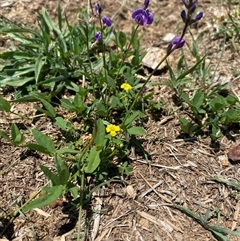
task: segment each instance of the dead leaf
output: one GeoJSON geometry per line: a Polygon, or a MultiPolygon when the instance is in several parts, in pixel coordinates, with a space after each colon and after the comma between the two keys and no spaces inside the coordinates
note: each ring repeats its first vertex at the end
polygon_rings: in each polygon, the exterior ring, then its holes
{"type": "Polygon", "coordinates": [[[228,154],[228,158],[235,162],[240,161],[240,145],[238,145],[236,146],[230,150],[229,150],[228,154]]]}
{"type": "Polygon", "coordinates": [[[132,185],[128,185],[126,188],[126,191],[129,196],[133,199],[135,199],[136,195],[137,195],[135,190],[134,189],[132,185]]]}

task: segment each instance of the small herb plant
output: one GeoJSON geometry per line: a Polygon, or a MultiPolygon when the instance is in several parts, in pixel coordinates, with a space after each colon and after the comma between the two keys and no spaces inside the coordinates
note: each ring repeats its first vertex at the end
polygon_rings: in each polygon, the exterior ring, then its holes
{"type": "MultiPolygon", "coordinates": [[[[58,21],[56,25],[52,20],[44,7],[38,19],[39,23],[38,29],[27,28],[5,20],[0,25],[0,34],[11,40],[13,47],[0,53],[0,87],[4,91],[11,86],[14,90],[14,97],[10,102],[0,96],[0,110],[5,112],[14,114],[11,109],[11,103],[34,102],[37,115],[30,117],[19,115],[19,119],[34,119],[42,116],[59,128],[60,137],[58,141],[34,127],[28,128],[29,139],[16,123],[12,123],[10,134],[0,129],[0,136],[15,145],[43,153],[54,158],[54,164],[52,168],[45,166],[39,166],[50,181],[41,191],[42,196],[31,199],[18,209],[23,212],[39,207],[49,205],[62,195],[70,193],[72,201],[79,210],[79,218],[78,241],[81,236],[81,221],[83,205],[90,200],[92,193],[98,188],[109,183],[121,175],[129,175],[132,169],[127,160],[133,141],[136,136],[147,134],[141,124],[148,110],[155,108],[160,109],[159,103],[153,101],[148,93],[144,96],[144,91],[146,86],[159,67],[175,50],[183,48],[188,27],[198,22],[203,16],[203,11],[196,14],[197,0],[182,0],[185,8],[180,15],[184,23],[184,27],[180,36],[176,36],[166,49],[166,54],[144,82],[137,76],[144,53],[141,48],[138,33],[139,28],[153,24],[154,16],[149,8],[150,0],[144,0],[143,6],[132,11],[132,18],[134,22],[131,33],[127,35],[122,31],[115,29],[113,19],[103,14],[102,6],[98,3],[93,6],[91,12],[81,9],[77,20],[74,24],[70,24],[67,19],[63,18],[60,7],[58,7],[58,21]],[[87,177],[92,177],[95,185],[91,190],[87,188],[87,177]],[[78,128],[73,124],[77,122],[78,128]]],[[[170,78],[169,85],[180,100],[183,108],[187,108],[190,119],[180,117],[182,130],[189,134],[197,134],[209,127],[211,137],[215,140],[222,135],[221,127],[240,120],[240,116],[237,97],[230,95],[219,95],[220,87],[209,89],[199,85],[189,88],[192,80],[187,76],[202,69],[205,57],[201,58],[197,55],[195,65],[186,69],[182,68],[184,60],[184,55],[178,62],[177,76],[169,65],[170,78]]],[[[16,216],[16,212],[9,214],[16,216]]]]}

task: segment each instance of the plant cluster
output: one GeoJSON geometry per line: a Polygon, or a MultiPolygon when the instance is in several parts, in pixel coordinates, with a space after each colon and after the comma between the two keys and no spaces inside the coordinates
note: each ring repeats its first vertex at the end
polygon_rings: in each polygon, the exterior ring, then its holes
{"type": "MultiPolygon", "coordinates": [[[[80,219],[83,204],[91,198],[91,194],[99,187],[122,175],[129,175],[132,169],[126,159],[137,136],[147,134],[141,124],[141,120],[146,116],[146,110],[159,105],[151,100],[152,94],[144,94],[144,89],[160,65],[177,49],[181,49],[185,44],[184,37],[189,26],[197,23],[203,16],[203,11],[195,14],[197,7],[197,0],[182,0],[185,8],[180,15],[184,23],[184,27],[180,36],[176,36],[169,45],[163,58],[143,83],[136,75],[140,67],[141,61],[145,53],[141,48],[138,33],[138,28],[153,24],[154,16],[149,9],[150,0],[144,0],[143,6],[132,11],[132,18],[135,23],[129,35],[119,30],[114,29],[114,20],[103,14],[102,6],[98,3],[94,5],[91,14],[84,9],[80,10],[78,21],[72,25],[62,16],[60,7],[58,7],[58,23],[54,24],[44,7],[39,17],[39,29],[26,28],[10,22],[0,24],[0,34],[5,35],[12,40],[13,47],[0,54],[1,67],[0,74],[0,86],[3,91],[9,91],[11,86],[14,90],[14,98],[10,101],[0,97],[0,110],[12,114],[11,103],[30,102],[35,102],[36,116],[29,117],[20,115],[19,118],[24,119],[43,117],[57,125],[61,132],[61,138],[57,142],[51,137],[32,127],[28,129],[34,140],[29,142],[16,123],[12,123],[10,134],[0,129],[0,136],[14,145],[31,149],[54,157],[53,167],[39,166],[50,181],[50,185],[45,186],[42,190],[43,196],[30,200],[20,209],[24,212],[37,207],[48,205],[65,193],[70,193],[72,200],[79,209],[80,219]],[[86,181],[88,176],[93,177],[96,185],[91,191],[86,188],[86,181]],[[79,122],[79,128],[74,127],[74,122],[79,122]],[[68,112],[68,117],[62,114],[68,112]]],[[[239,111],[236,107],[237,100],[233,95],[221,96],[216,88],[211,91],[204,88],[186,92],[185,90],[190,81],[188,75],[200,70],[204,60],[204,56],[192,67],[184,71],[183,64],[184,58],[180,59],[176,76],[169,65],[170,79],[170,86],[183,104],[188,106],[192,120],[180,118],[182,130],[189,134],[197,133],[207,127],[211,127],[211,136],[214,140],[221,136],[219,125],[227,125],[240,119],[239,111]]]]}

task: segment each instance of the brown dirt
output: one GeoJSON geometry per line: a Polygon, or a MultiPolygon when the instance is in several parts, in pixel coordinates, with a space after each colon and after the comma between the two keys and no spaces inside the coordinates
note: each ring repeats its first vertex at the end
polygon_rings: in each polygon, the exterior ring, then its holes
{"type": "MultiPolygon", "coordinates": [[[[101,189],[93,198],[88,210],[96,210],[97,206],[102,202],[102,207],[97,235],[95,240],[115,241],[119,240],[193,241],[209,241],[216,240],[212,234],[191,218],[179,211],[171,207],[171,203],[185,205],[196,213],[204,215],[208,209],[220,211],[221,215],[220,225],[224,227],[238,229],[240,224],[239,203],[237,199],[237,192],[223,185],[212,181],[212,177],[219,175],[225,179],[240,182],[239,164],[226,163],[219,161],[219,156],[224,155],[239,142],[239,125],[230,130],[231,139],[224,137],[219,140],[219,145],[213,146],[209,138],[203,137],[199,139],[183,139],[175,111],[176,107],[173,102],[171,90],[167,87],[158,87],[154,89],[156,98],[167,101],[166,110],[171,114],[161,117],[157,121],[149,118],[144,127],[147,131],[147,135],[141,140],[145,149],[148,153],[149,161],[133,151],[130,156],[131,164],[134,169],[130,177],[121,183],[114,183],[101,189]],[[144,196],[144,192],[157,184],[156,188],[144,196]]],[[[0,215],[16,209],[17,205],[22,203],[47,182],[40,169],[39,165],[53,166],[53,160],[44,156],[15,147],[0,139],[0,215]]],[[[65,213],[61,204],[54,207],[46,207],[41,210],[46,212],[42,214],[35,210],[31,211],[16,218],[8,228],[4,236],[11,240],[76,240],[77,212],[65,213]]],[[[155,45],[165,48],[162,39],[166,33],[180,33],[182,25],[179,16],[182,6],[182,1],[152,0],[150,6],[155,15],[155,24],[141,29],[144,36],[141,43],[145,48],[155,45]]],[[[210,50],[209,62],[213,67],[217,65],[221,52],[219,52],[223,39],[210,36],[217,31],[220,22],[226,17],[227,6],[217,1],[199,1],[199,7],[204,10],[205,16],[199,25],[192,31],[203,54],[205,50],[210,50]]],[[[55,18],[57,13],[57,1],[37,0],[0,0],[0,4],[7,3],[11,5],[0,8],[0,14],[13,21],[35,26],[37,13],[44,5],[48,10],[51,16],[55,18]]],[[[219,78],[229,77],[231,86],[235,93],[239,96],[237,73],[239,73],[239,53],[231,50],[230,42],[226,42],[225,51],[217,71],[219,78]]],[[[115,27],[126,32],[130,31],[132,25],[131,10],[141,5],[142,1],[129,1],[118,13],[114,19],[115,27]]],[[[71,20],[75,20],[79,6],[87,6],[87,1],[81,1],[63,0],[60,4],[71,20]]],[[[116,1],[104,0],[105,14],[113,15],[121,4],[116,1]]],[[[40,119],[35,125],[48,133],[56,131],[51,123],[40,119]]],[[[34,115],[34,109],[30,106],[15,106],[21,114],[34,115]]],[[[4,114],[0,113],[0,130],[6,130],[10,129],[4,114]]],[[[93,230],[93,220],[90,214],[89,219],[89,241],[93,230]]],[[[168,74],[164,74],[159,79],[168,81],[168,74]]],[[[23,123],[23,129],[31,127],[31,123],[23,123]]],[[[217,220],[215,215],[209,223],[214,224],[217,220]]],[[[0,225],[0,232],[5,224],[4,219],[0,225]]],[[[240,239],[230,236],[231,240],[236,241],[240,239]]],[[[180,54],[175,53],[175,61],[180,54]]],[[[185,38],[191,43],[189,35],[185,38]]],[[[232,1],[234,6],[238,1],[232,1]]],[[[186,48],[186,55],[190,56],[186,48]]],[[[173,60],[172,64],[177,63],[173,60]]]]}

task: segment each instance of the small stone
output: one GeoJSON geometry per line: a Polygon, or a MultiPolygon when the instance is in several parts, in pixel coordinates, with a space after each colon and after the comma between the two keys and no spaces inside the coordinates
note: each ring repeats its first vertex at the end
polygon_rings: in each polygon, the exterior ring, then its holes
{"type": "Polygon", "coordinates": [[[163,42],[167,43],[171,43],[171,42],[176,36],[176,35],[172,33],[168,33],[163,37],[162,41],[163,39],[163,42]]]}
{"type": "MultiPolygon", "coordinates": [[[[166,51],[167,50],[156,47],[150,47],[149,49],[148,47],[147,53],[143,59],[142,62],[143,65],[151,69],[155,69],[159,63],[163,58],[166,54],[166,51]]],[[[158,70],[160,70],[166,67],[166,62],[164,61],[158,68],[158,70]]],[[[169,56],[168,59],[172,57],[170,56],[169,56]]]]}

